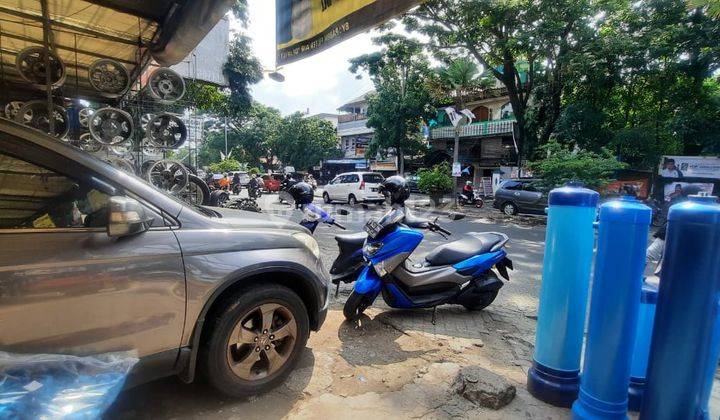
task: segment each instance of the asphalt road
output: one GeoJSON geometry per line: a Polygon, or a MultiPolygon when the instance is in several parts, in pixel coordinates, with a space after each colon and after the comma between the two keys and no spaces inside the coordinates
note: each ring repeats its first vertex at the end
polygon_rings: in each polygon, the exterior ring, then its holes
{"type": "MultiPolygon", "coordinates": [[[[438,217],[438,223],[453,234],[447,240],[434,232],[423,232],[426,237],[410,258],[416,261],[422,260],[426,254],[441,244],[457,239],[467,232],[502,232],[510,238],[507,248],[509,258],[513,261],[515,270],[509,273],[511,279],[501,291],[497,303],[513,305],[516,309],[520,309],[524,312],[532,313],[536,312],[541,275],[545,230],[545,226],[530,226],[506,222],[499,224],[486,218],[469,216],[460,220],[451,220],[445,215],[424,210],[413,210],[415,215],[430,218],[438,217]]],[[[328,269],[338,254],[337,244],[334,238],[336,234],[361,232],[367,220],[371,218],[379,219],[390,207],[371,204],[366,206],[359,205],[352,207],[345,204],[324,204],[320,198],[316,198],[314,204],[321,206],[327,211],[334,214],[338,222],[348,229],[343,231],[334,226],[323,224],[316,229],[315,236],[319,243],[324,264],[328,269]],[[349,214],[345,216],[337,214],[340,208],[348,210],[349,214]]],[[[259,203],[264,212],[291,219],[298,216],[293,214],[292,206],[279,203],[277,194],[266,194],[260,198],[259,203]]],[[[342,285],[340,294],[349,294],[352,286],[342,285]]],[[[498,210],[486,209],[491,213],[498,210]]]]}

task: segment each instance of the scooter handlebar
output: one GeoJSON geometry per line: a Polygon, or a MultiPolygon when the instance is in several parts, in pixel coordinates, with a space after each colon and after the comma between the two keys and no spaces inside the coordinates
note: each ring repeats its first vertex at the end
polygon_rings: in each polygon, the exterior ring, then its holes
{"type": "Polygon", "coordinates": [[[332,224],[333,225],[343,230],[346,230],[346,227],[342,225],[335,221],[333,221],[332,224]]]}

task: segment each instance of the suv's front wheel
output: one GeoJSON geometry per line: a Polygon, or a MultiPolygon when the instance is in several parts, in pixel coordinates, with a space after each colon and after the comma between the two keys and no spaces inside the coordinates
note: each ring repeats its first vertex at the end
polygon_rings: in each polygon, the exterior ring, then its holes
{"type": "Polygon", "coordinates": [[[264,285],[244,289],[225,301],[215,320],[211,335],[205,344],[203,351],[205,375],[210,383],[221,392],[231,396],[246,396],[266,392],[279,384],[290,374],[307,342],[309,331],[308,313],[301,299],[290,289],[277,285],[264,285]]]}

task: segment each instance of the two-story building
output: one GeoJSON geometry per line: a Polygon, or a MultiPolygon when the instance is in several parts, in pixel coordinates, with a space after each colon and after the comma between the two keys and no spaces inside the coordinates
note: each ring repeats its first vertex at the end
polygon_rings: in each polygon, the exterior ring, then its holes
{"type": "Polygon", "coordinates": [[[330,177],[339,173],[360,170],[369,170],[381,172],[388,175],[397,173],[397,158],[390,150],[386,157],[376,157],[366,158],[366,149],[373,137],[375,130],[367,125],[367,96],[373,92],[368,92],[342,105],[338,109],[341,113],[338,117],[337,131],[339,139],[339,146],[343,153],[343,157],[338,159],[330,159],[323,162],[323,177],[330,177]]]}
{"type": "MultiPolygon", "coordinates": [[[[467,101],[466,108],[471,110],[476,117],[470,124],[463,126],[459,129],[459,160],[463,169],[463,175],[458,182],[463,183],[469,179],[478,187],[488,187],[494,173],[498,174],[502,168],[504,172],[509,172],[508,168],[516,166],[518,158],[518,147],[515,137],[516,123],[506,89],[498,83],[489,88],[478,88],[466,94],[467,101]]],[[[437,162],[444,160],[452,162],[454,149],[455,130],[445,112],[443,107],[439,107],[435,123],[430,130],[431,160],[437,162]]]]}

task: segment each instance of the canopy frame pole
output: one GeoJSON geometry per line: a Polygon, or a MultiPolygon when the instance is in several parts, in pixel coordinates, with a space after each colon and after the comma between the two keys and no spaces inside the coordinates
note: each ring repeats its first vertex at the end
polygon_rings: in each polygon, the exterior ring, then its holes
{"type": "Polygon", "coordinates": [[[45,63],[46,81],[47,109],[49,125],[49,134],[53,136],[55,135],[55,128],[54,111],[52,89],[52,77],[51,73],[50,60],[52,29],[50,22],[50,20],[47,0],[40,0],[43,20],[43,42],[45,50],[44,65],[45,63]]]}

